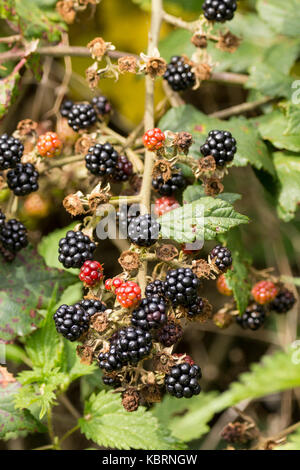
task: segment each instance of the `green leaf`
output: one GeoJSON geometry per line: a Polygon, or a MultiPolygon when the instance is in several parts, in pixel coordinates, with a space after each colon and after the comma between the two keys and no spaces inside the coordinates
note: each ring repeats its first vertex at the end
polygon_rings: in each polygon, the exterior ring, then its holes
{"type": "Polygon", "coordinates": [[[272,97],[281,97],[290,98],[293,92],[292,85],[294,78],[282,72],[271,66],[266,63],[258,63],[250,68],[249,78],[245,86],[249,89],[253,88],[259,91],[263,94],[272,97]]]}
{"type": "Polygon", "coordinates": [[[270,141],[273,145],[279,149],[284,149],[292,151],[299,152],[300,150],[300,134],[294,135],[287,135],[286,131],[289,125],[288,119],[282,112],[278,111],[274,111],[266,115],[258,118],[254,120],[262,137],[265,139],[270,141]]]}
{"type": "Polygon", "coordinates": [[[232,164],[235,166],[245,166],[249,163],[258,169],[263,169],[274,175],[275,171],[267,147],[250,121],[244,118],[233,118],[229,121],[224,121],[214,118],[209,117],[190,105],[186,105],[170,109],[159,122],[159,127],[164,130],[170,130],[174,132],[179,132],[183,129],[193,135],[194,142],[189,153],[196,158],[200,158],[200,147],[206,139],[208,132],[214,129],[228,130],[233,134],[237,141],[237,152],[232,164]]]}
{"type": "Polygon", "coordinates": [[[284,133],[286,135],[295,135],[300,134],[300,106],[293,105],[292,103],[289,103],[287,107],[287,127],[284,133]]]}
{"type": "Polygon", "coordinates": [[[1,307],[0,330],[0,340],[7,342],[12,340],[16,337],[26,335],[34,330],[42,319],[37,310],[46,309],[51,298],[55,284],[59,282],[58,296],[68,286],[74,282],[74,276],[64,271],[60,271],[46,267],[42,259],[32,247],[28,247],[17,255],[13,263],[1,263],[0,268],[0,276],[1,290],[0,297],[1,307]]]}
{"type": "Polygon", "coordinates": [[[120,396],[111,392],[102,391],[97,395],[92,395],[85,405],[85,416],[79,420],[81,430],[87,438],[92,440],[99,445],[107,448],[128,449],[162,450],[179,449],[183,449],[182,445],[170,436],[160,425],[151,412],[146,412],[144,407],[139,407],[137,411],[129,413],[122,407],[120,396]]]}
{"type": "Polygon", "coordinates": [[[0,119],[6,114],[9,108],[13,103],[18,93],[18,85],[20,78],[19,72],[12,72],[11,74],[4,78],[0,80],[0,119]]]}
{"type": "Polygon", "coordinates": [[[97,369],[97,365],[94,362],[92,365],[88,365],[81,363],[80,359],[76,353],[77,344],[71,343],[64,339],[62,344],[64,345],[61,360],[61,370],[65,375],[63,386],[65,390],[72,382],[81,377],[89,375],[93,373],[97,369]]]}
{"type": "MultiPolygon", "coordinates": [[[[183,194],[183,199],[184,203],[189,203],[206,196],[203,186],[198,184],[188,186],[184,191],[183,194]]],[[[231,204],[240,199],[241,199],[241,195],[234,193],[222,193],[217,196],[216,197],[223,200],[228,202],[231,204]]]]}
{"type": "Polygon", "coordinates": [[[284,2],[281,0],[258,0],[256,8],[261,18],[268,23],[277,32],[289,36],[295,37],[299,37],[300,12],[299,8],[299,4],[298,0],[285,0],[284,2]]]}
{"type": "MultiPolygon", "coordinates": [[[[15,397],[15,407],[18,409],[27,409],[34,412],[35,408],[39,409],[39,418],[40,420],[44,417],[47,412],[56,402],[56,396],[54,392],[58,387],[60,383],[44,383],[38,384],[37,383],[31,384],[27,384],[23,385],[19,392],[15,397]]],[[[61,376],[58,376],[58,381],[60,381],[61,376]]]]}
{"type": "Polygon", "coordinates": [[[300,154],[294,154],[286,152],[276,152],[274,155],[274,162],[279,182],[279,186],[277,196],[277,202],[278,206],[277,208],[279,216],[285,221],[289,221],[293,218],[300,203],[300,154]]]}
{"type": "Polygon", "coordinates": [[[245,216],[236,212],[230,203],[217,198],[207,197],[202,198],[189,204],[183,206],[165,214],[159,218],[161,226],[161,233],[163,238],[168,239],[173,239],[180,243],[190,243],[196,240],[211,240],[217,237],[217,235],[224,233],[236,226],[244,223],[248,223],[248,218],[245,216]]]}
{"type": "Polygon", "coordinates": [[[20,383],[16,381],[11,374],[9,374],[6,368],[0,366],[0,439],[5,440],[14,439],[18,437],[24,437],[29,433],[33,433],[42,429],[34,418],[27,410],[23,411],[15,410],[14,401],[16,395],[21,389],[20,383]]]}
{"type": "Polygon", "coordinates": [[[290,451],[295,451],[300,450],[300,428],[298,428],[296,432],[295,432],[289,436],[286,443],[275,448],[274,450],[287,451],[292,450],[290,451]]]}

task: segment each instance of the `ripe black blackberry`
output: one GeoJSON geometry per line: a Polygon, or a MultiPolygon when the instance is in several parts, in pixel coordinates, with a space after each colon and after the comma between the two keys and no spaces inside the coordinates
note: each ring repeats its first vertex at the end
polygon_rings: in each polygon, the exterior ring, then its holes
{"type": "Polygon", "coordinates": [[[218,167],[223,167],[234,159],[234,154],[237,152],[236,141],[230,132],[217,130],[210,131],[206,140],[204,144],[200,148],[201,153],[205,156],[213,156],[218,167]]]}
{"type": "Polygon", "coordinates": [[[195,75],[192,71],[190,65],[186,63],[182,57],[178,56],[173,56],[170,63],[168,64],[167,69],[163,77],[174,91],[182,91],[192,87],[196,84],[196,79],[195,75]]]}
{"type": "Polygon", "coordinates": [[[28,163],[24,164],[18,163],[15,168],[7,172],[7,183],[9,187],[14,193],[17,196],[24,196],[29,194],[38,190],[39,186],[38,183],[39,173],[32,164],[28,163]]]}
{"type": "Polygon", "coordinates": [[[203,313],[204,305],[203,299],[202,298],[198,296],[193,302],[192,304],[188,306],[187,311],[188,316],[190,317],[194,317],[203,313]]]}
{"type": "Polygon", "coordinates": [[[87,169],[93,174],[103,177],[105,176],[109,177],[113,177],[116,172],[119,157],[118,153],[109,142],[104,144],[96,144],[89,148],[88,154],[85,157],[87,169]]]}
{"type": "Polygon", "coordinates": [[[113,175],[113,181],[116,182],[123,182],[128,180],[133,173],[133,166],[132,164],[125,155],[119,155],[118,160],[118,162],[113,175]]]}
{"type": "Polygon", "coordinates": [[[167,323],[166,323],[162,328],[158,330],[157,335],[158,342],[162,344],[164,346],[169,347],[175,344],[182,338],[183,334],[183,330],[179,323],[176,323],[172,321],[167,323]]]}
{"type": "Polygon", "coordinates": [[[249,306],[248,306],[244,313],[240,316],[236,316],[236,321],[242,328],[246,329],[248,328],[252,330],[256,330],[263,326],[264,323],[266,318],[266,312],[263,306],[255,303],[249,306]]]}
{"type": "Polygon", "coordinates": [[[119,330],[117,338],[114,343],[117,351],[118,351],[121,362],[125,364],[135,364],[150,354],[152,347],[152,338],[150,333],[138,327],[133,326],[129,326],[129,327],[119,330]]]}
{"type": "Polygon", "coordinates": [[[0,210],[0,231],[2,226],[3,228],[5,221],[6,217],[4,213],[3,213],[1,209],[0,210]]]}
{"type": "Polygon", "coordinates": [[[117,213],[117,218],[119,226],[120,231],[123,235],[127,237],[127,235],[128,227],[132,219],[140,215],[140,209],[138,204],[133,204],[130,206],[126,205],[128,204],[123,204],[119,206],[121,207],[117,213]]]}
{"type": "Polygon", "coordinates": [[[103,375],[102,378],[103,383],[108,386],[110,386],[116,388],[120,386],[121,385],[120,380],[116,377],[112,375],[103,375]]]}
{"type": "Polygon", "coordinates": [[[270,309],[278,313],[286,313],[290,310],[291,310],[296,301],[296,299],[294,295],[291,291],[286,288],[285,288],[280,291],[276,297],[271,303],[269,307],[270,307],[270,309]]]}
{"type": "Polygon", "coordinates": [[[77,103],[72,106],[68,114],[68,123],[71,128],[77,133],[80,129],[86,129],[92,126],[97,120],[97,116],[95,110],[92,105],[83,103],[77,103]]]}
{"type": "Polygon", "coordinates": [[[11,219],[2,225],[0,233],[0,241],[5,248],[11,252],[15,253],[26,247],[28,243],[26,227],[22,223],[15,219],[11,219]]]}
{"type": "Polygon", "coordinates": [[[9,135],[5,133],[0,136],[0,171],[5,170],[10,168],[14,168],[21,160],[22,154],[23,156],[24,147],[20,140],[9,135]]]}
{"type": "Polygon", "coordinates": [[[86,312],[89,316],[90,317],[94,315],[95,313],[104,312],[106,309],[107,308],[105,304],[98,300],[90,299],[85,299],[80,302],[81,307],[86,311],[86,312]]]}
{"type": "Polygon", "coordinates": [[[131,242],[139,246],[146,246],[148,247],[156,243],[159,235],[160,229],[160,225],[155,218],[149,214],[141,215],[136,217],[131,220],[128,226],[128,237],[131,242]]]}
{"type": "Polygon", "coordinates": [[[226,21],[232,20],[235,12],[237,8],[237,2],[234,0],[205,0],[205,1],[202,7],[204,12],[204,16],[210,21],[216,21],[222,23],[226,21]]]}
{"type": "Polygon", "coordinates": [[[57,331],[70,341],[75,341],[78,339],[88,330],[90,318],[86,311],[82,307],[78,302],[76,304],[69,306],[65,304],[61,305],[57,310],[53,317],[57,331]]]}
{"type": "Polygon", "coordinates": [[[115,345],[116,344],[112,344],[110,347],[109,351],[105,353],[100,353],[98,357],[99,365],[100,368],[103,369],[108,372],[119,370],[123,367],[124,363],[120,361],[120,354],[118,350],[115,345]]]}
{"type": "Polygon", "coordinates": [[[170,270],[167,273],[165,283],[165,296],[172,302],[173,306],[181,305],[184,306],[188,306],[195,302],[197,295],[197,291],[199,287],[200,281],[190,268],[180,268],[176,269],[170,270]]]}
{"type": "Polygon", "coordinates": [[[85,235],[80,231],[75,232],[71,230],[66,233],[66,236],[59,241],[59,261],[67,268],[80,268],[86,260],[90,260],[93,259],[93,253],[96,247],[96,246],[90,239],[87,235],[85,235]]]}
{"type": "Polygon", "coordinates": [[[156,295],[142,299],[138,307],[132,313],[131,323],[136,327],[139,327],[145,330],[149,330],[153,328],[158,328],[164,324],[167,320],[167,312],[166,305],[163,299],[157,295],[156,295]]]}
{"type": "Polygon", "coordinates": [[[176,397],[177,398],[183,398],[181,397],[189,398],[200,393],[201,389],[198,381],[202,376],[201,369],[196,364],[192,365],[186,362],[173,366],[170,371],[165,377],[165,384],[167,392],[176,397]]]}
{"type": "Polygon", "coordinates": [[[101,95],[93,98],[91,103],[92,105],[95,109],[98,115],[102,116],[100,117],[107,115],[111,112],[112,108],[110,103],[108,99],[105,96],[101,95]]]}
{"type": "Polygon", "coordinates": [[[215,264],[220,271],[225,272],[232,264],[232,260],[231,251],[227,248],[220,245],[217,245],[210,253],[210,258],[215,264]]]}
{"type": "Polygon", "coordinates": [[[64,100],[60,108],[60,113],[62,116],[67,118],[69,113],[70,112],[73,105],[74,104],[72,100],[64,100]]]}
{"type": "Polygon", "coordinates": [[[169,196],[173,195],[177,191],[182,190],[184,189],[186,185],[186,181],[182,173],[180,172],[178,173],[173,173],[170,179],[166,181],[165,182],[161,176],[157,177],[159,178],[154,178],[152,181],[152,185],[153,187],[160,195],[165,196],[169,196]]]}
{"type": "Polygon", "coordinates": [[[165,287],[164,282],[158,279],[152,282],[147,285],[145,291],[146,297],[150,297],[150,298],[156,295],[163,297],[164,297],[165,289],[165,287]]]}

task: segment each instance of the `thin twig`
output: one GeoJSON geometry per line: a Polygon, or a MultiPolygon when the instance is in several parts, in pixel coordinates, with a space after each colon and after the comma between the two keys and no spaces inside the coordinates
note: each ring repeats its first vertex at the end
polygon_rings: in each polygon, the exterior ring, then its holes
{"type": "Polygon", "coordinates": [[[81,416],[81,415],[73,405],[65,394],[61,394],[58,398],[58,399],[65,407],[76,420],[80,418],[81,416]]]}
{"type": "Polygon", "coordinates": [[[253,102],[247,102],[234,106],[218,111],[214,112],[208,116],[215,118],[221,118],[219,119],[226,118],[232,116],[237,115],[251,111],[273,100],[275,98],[265,97],[261,99],[253,102]]]}

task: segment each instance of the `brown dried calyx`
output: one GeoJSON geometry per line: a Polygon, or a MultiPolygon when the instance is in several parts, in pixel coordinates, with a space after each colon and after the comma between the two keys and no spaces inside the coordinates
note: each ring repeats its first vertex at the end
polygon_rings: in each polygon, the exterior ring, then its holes
{"type": "Polygon", "coordinates": [[[125,271],[130,272],[137,270],[141,264],[140,258],[138,254],[138,253],[127,250],[122,253],[118,260],[118,261],[121,266],[125,271]]]}
{"type": "Polygon", "coordinates": [[[149,403],[157,403],[161,402],[162,398],[161,390],[160,389],[157,385],[153,384],[154,385],[148,385],[144,387],[140,390],[141,399],[146,402],[149,403]]]}
{"type": "Polygon", "coordinates": [[[219,39],[216,46],[221,50],[227,52],[234,53],[239,46],[241,42],[241,39],[233,34],[229,31],[227,31],[224,33],[220,32],[219,37],[219,39]]]}
{"type": "Polygon", "coordinates": [[[206,195],[209,196],[215,196],[223,192],[224,188],[224,186],[220,181],[219,179],[215,178],[211,178],[204,181],[204,190],[206,195]]]}
{"type": "Polygon", "coordinates": [[[155,178],[162,177],[164,181],[166,181],[170,179],[172,175],[172,165],[168,160],[162,159],[157,161],[154,165],[152,174],[153,178],[155,178]]]}
{"type": "Polygon", "coordinates": [[[72,0],[60,0],[56,5],[57,12],[60,14],[63,19],[67,24],[71,24],[74,22],[76,15],[76,11],[74,5],[74,1],[72,0]]]}
{"type": "Polygon", "coordinates": [[[78,193],[67,195],[63,201],[63,205],[67,212],[71,214],[72,216],[76,216],[84,214],[87,212],[84,207],[81,199],[83,195],[80,191],[76,192],[78,193]]]}
{"type": "Polygon", "coordinates": [[[220,436],[229,443],[232,444],[245,444],[253,440],[258,438],[259,434],[258,430],[253,422],[245,420],[246,421],[237,421],[228,423],[223,430],[220,436]]]}
{"type": "Polygon", "coordinates": [[[77,348],[77,354],[80,358],[80,362],[86,365],[91,365],[93,361],[93,356],[94,352],[92,348],[90,346],[82,345],[78,345],[77,348]]]}
{"type": "Polygon", "coordinates": [[[108,43],[105,42],[103,38],[99,37],[97,37],[91,41],[87,44],[87,48],[89,49],[91,54],[94,59],[101,60],[107,51],[108,49],[108,43]]]}
{"type": "Polygon", "coordinates": [[[38,126],[38,123],[30,119],[24,119],[18,123],[17,128],[18,131],[20,136],[25,136],[35,134],[35,132],[38,126]]]}
{"type": "Polygon", "coordinates": [[[196,33],[192,36],[191,40],[192,44],[196,47],[204,49],[207,48],[207,44],[208,44],[206,35],[198,33],[196,33]]]}
{"type": "Polygon", "coordinates": [[[179,153],[183,153],[187,155],[189,151],[189,149],[193,142],[193,138],[191,133],[185,132],[180,132],[175,135],[174,141],[174,145],[177,149],[179,153]]]}
{"type": "Polygon", "coordinates": [[[96,191],[91,193],[88,197],[88,203],[90,210],[94,213],[100,205],[106,204],[108,203],[110,199],[110,195],[107,191],[103,190],[101,190],[97,192],[96,191]]]}
{"type": "Polygon", "coordinates": [[[202,298],[203,304],[204,304],[203,309],[200,315],[198,315],[194,318],[200,323],[204,323],[210,319],[211,319],[212,315],[213,308],[208,299],[204,298],[202,298]]]}
{"type": "Polygon", "coordinates": [[[153,359],[154,369],[157,372],[168,373],[173,366],[175,365],[175,361],[172,355],[168,354],[166,351],[162,351],[157,353],[153,359]]]}
{"type": "Polygon", "coordinates": [[[208,80],[211,76],[212,68],[209,64],[205,63],[202,63],[198,64],[194,64],[192,68],[192,70],[196,76],[196,77],[199,81],[208,80]]]}
{"type": "Polygon", "coordinates": [[[140,401],[140,396],[139,392],[135,389],[131,387],[124,391],[122,395],[122,404],[126,411],[131,412],[135,411],[138,409],[140,401]]]}
{"type": "Polygon", "coordinates": [[[136,74],[139,64],[137,58],[133,56],[125,56],[118,59],[118,68],[120,73],[131,73],[136,74]]]}
{"type": "Polygon", "coordinates": [[[160,260],[165,261],[167,262],[172,260],[177,257],[179,253],[177,248],[174,245],[170,244],[163,244],[165,245],[160,245],[156,250],[156,255],[160,260]]]}
{"type": "Polygon", "coordinates": [[[96,331],[100,333],[102,333],[107,330],[108,326],[109,328],[109,323],[108,318],[106,312],[99,312],[97,313],[96,313],[91,317],[90,326],[96,331]]]}
{"type": "Polygon", "coordinates": [[[75,152],[79,154],[85,155],[87,154],[90,147],[95,144],[96,141],[86,134],[84,134],[76,141],[75,148],[75,152]]]}
{"type": "Polygon", "coordinates": [[[86,79],[90,88],[93,90],[98,86],[100,79],[100,75],[98,71],[98,65],[96,61],[94,64],[86,69],[86,79]]]}
{"type": "Polygon", "coordinates": [[[213,321],[216,326],[221,329],[225,329],[229,327],[234,321],[234,317],[229,313],[225,311],[219,310],[213,317],[213,321]]]}
{"type": "Polygon", "coordinates": [[[205,260],[204,259],[201,259],[197,260],[193,260],[192,263],[192,270],[195,275],[199,278],[204,278],[209,279],[211,276],[212,272],[212,268],[210,264],[205,260]]]}
{"type": "Polygon", "coordinates": [[[208,157],[203,157],[199,159],[198,168],[198,172],[200,176],[209,174],[213,174],[216,170],[216,164],[215,160],[213,156],[206,156],[208,157]]]}
{"type": "Polygon", "coordinates": [[[150,57],[147,62],[146,67],[146,73],[150,75],[151,78],[154,78],[158,76],[163,76],[166,71],[167,67],[167,63],[166,62],[163,58],[159,57],[150,57]]]}

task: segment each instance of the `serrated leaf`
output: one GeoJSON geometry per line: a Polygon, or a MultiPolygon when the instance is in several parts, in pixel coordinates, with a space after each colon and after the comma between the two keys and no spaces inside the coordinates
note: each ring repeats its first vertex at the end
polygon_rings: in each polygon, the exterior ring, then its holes
{"type": "Polygon", "coordinates": [[[0,297],[1,307],[0,330],[0,340],[7,342],[12,340],[18,336],[24,336],[32,332],[40,322],[42,318],[39,314],[37,310],[46,309],[51,298],[55,284],[58,282],[59,286],[57,296],[61,294],[67,286],[71,285],[74,281],[74,277],[67,272],[49,268],[44,264],[43,260],[32,247],[28,247],[18,254],[13,263],[1,263],[0,268],[0,276],[1,290],[0,297]]]}
{"type": "MultiPolygon", "coordinates": [[[[184,203],[189,203],[206,196],[203,186],[198,184],[188,186],[184,191],[183,194],[183,199],[184,203]]],[[[216,197],[223,200],[228,202],[231,204],[240,199],[241,199],[241,195],[234,193],[222,193],[216,196],[216,197]]]]}
{"type": "Polygon", "coordinates": [[[266,115],[258,118],[254,120],[259,132],[263,138],[270,141],[273,145],[279,149],[284,149],[292,151],[299,152],[300,150],[300,134],[292,135],[287,135],[286,131],[289,125],[288,119],[282,112],[278,111],[274,111],[266,115]]]}
{"type": "Polygon", "coordinates": [[[285,0],[284,2],[281,0],[258,0],[256,7],[259,14],[262,19],[268,23],[277,32],[288,36],[297,37],[299,36],[299,31],[300,15],[299,4],[298,0],[285,0]]]}
{"type": "Polygon", "coordinates": [[[52,384],[39,384],[33,383],[35,384],[27,384],[23,385],[19,392],[15,397],[15,405],[16,409],[25,409],[33,411],[36,406],[39,410],[39,418],[40,420],[44,417],[47,412],[56,402],[56,398],[55,391],[58,385],[52,384]]]}
{"type": "Polygon", "coordinates": [[[229,121],[224,121],[214,118],[209,117],[190,105],[186,105],[170,109],[159,122],[159,127],[164,130],[170,130],[174,132],[179,132],[183,129],[193,135],[194,142],[190,150],[190,155],[196,158],[200,158],[200,147],[206,139],[208,132],[214,129],[226,130],[231,132],[237,140],[237,152],[232,163],[235,166],[244,166],[249,163],[258,169],[263,169],[274,175],[275,172],[274,167],[269,155],[268,149],[251,122],[244,118],[233,118],[229,121]]]}
{"type": "Polygon", "coordinates": [[[279,183],[277,198],[278,210],[279,215],[284,221],[288,221],[293,218],[300,203],[300,154],[294,154],[286,152],[276,152],[274,155],[274,163],[279,183]]]}
{"type": "Polygon", "coordinates": [[[173,239],[180,243],[191,243],[197,240],[211,240],[217,237],[218,234],[224,233],[236,226],[241,224],[248,223],[249,219],[245,216],[236,212],[230,203],[221,199],[209,197],[202,197],[202,198],[189,204],[183,206],[165,214],[158,219],[161,225],[161,233],[163,238],[168,239],[173,239]]]}
{"type": "Polygon", "coordinates": [[[144,407],[140,407],[134,412],[130,413],[125,410],[122,405],[120,396],[111,392],[102,391],[97,395],[92,395],[85,405],[85,416],[79,420],[81,430],[87,438],[92,440],[99,445],[110,448],[127,449],[162,450],[178,449],[182,449],[182,445],[174,440],[159,424],[157,420],[150,412],[146,412],[144,407]]]}

